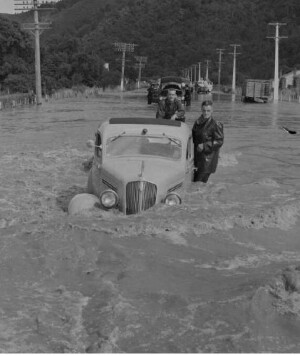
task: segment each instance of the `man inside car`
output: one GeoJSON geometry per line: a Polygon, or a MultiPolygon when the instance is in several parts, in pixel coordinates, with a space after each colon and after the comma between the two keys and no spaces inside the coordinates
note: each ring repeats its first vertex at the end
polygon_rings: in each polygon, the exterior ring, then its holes
{"type": "Polygon", "coordinates": [[[169,89],[168,92],[167,98],[159,102],[158,105],[156,116],[156,118],[181,121],[184,122],[185,120],[185,116],[184,118],[185,112],[181,102],[177,97],[176,90],[174,89],[169,89]]]}

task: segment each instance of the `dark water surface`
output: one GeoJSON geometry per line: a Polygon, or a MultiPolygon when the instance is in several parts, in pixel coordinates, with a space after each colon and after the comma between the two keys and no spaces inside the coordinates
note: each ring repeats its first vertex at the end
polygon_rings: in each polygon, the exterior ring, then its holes
{"type": "MultiPolygon", "coordinates": [[[[161,352],[300,352],[300,204],[300,136],[286,134],[281,125],[300,132],[300,103],[244,104],[227,96],[214,96],[214,116],[225,124],[225,140],[218,169],[207,184],[193,183],[185,202],[178,208],[160,206],[135,216],[124,216],[118,212],[91,211],[87,216],[68,216],[66,209],[71,197],[85,190],[87,175],[81,164],[93,153],[84,145],[87,139],[93,139],[95,130],[100,123],[111,117],[155,117],[155,105],[146,105],[146,93],[137,92],[120,95],[108,93],[99,98],[48,102],[39,107],[20,108],[0,112],[0,179],[0,285],[0,352],[126,352],[161,352]]],[[[187,123],[191,126],[198,115],[203,96],[193,99],[191,108],[187,113],[187,123]]]]}

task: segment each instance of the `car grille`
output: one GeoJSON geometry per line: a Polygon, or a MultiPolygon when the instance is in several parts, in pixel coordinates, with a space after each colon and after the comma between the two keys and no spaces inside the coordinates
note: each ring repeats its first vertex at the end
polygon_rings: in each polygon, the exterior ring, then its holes
{"type": "Polygon", "coordinates": [[[126,214],[134,214],[144,210],[148,209],[154,205],[156,201],[157,189],[156,185],[145,181],[136,181],[132,182],[129,182],[126,187],[126,214]]]}

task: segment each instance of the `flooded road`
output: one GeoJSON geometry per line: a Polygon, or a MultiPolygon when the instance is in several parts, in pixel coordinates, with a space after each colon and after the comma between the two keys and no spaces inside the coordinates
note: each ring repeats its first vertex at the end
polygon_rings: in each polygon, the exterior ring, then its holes
{"type": "MultiPolygon", "coordinates": [[[[300,173],[300,134],[291,135],[281,129],[283,125],[300,133],[299,103],[259,104],[244,104],[227,96],[214,97],[214,117],[224,123],[225,140],[217,170],[206,185],[195,182],[188,192],[187,198],[180,207],[158,206],[137,216],[125,216],[118,212],[93,211],[86,216],[69,216],[66,211],[70,199],[86,188],[87,176],[82,164],[93,154],[85,145],[86,139],[93,139],[97,125],[111,117],[155,117],[155,105],[147,105],[146,92],[130,92],[120,97],[116,94],[105,93],[99,98],[48,102],[39,107],[18,108],[0,112],[0,179],[0,280],[1,284],[0,305],[0,351],[29,353],[80,352],[170,353],[223,352],[300,352],[300,173]]],[[[186,115],[190,128],[199,114],[203,95],[193,99],[191,108],[186,115]]]]}

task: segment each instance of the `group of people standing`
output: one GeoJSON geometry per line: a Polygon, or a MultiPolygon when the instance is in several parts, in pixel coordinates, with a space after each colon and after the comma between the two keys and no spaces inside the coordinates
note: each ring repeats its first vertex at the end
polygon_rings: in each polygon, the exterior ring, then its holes
{"type": "MultiPolygon", "coordinates": [[[[196,119],[192,129],[192,134],[194,146],[194,167],[195,165],[194,181],[200,181],[206,183],[208,180],[210,175],[216,171],[219,156],[219,152],[224,140],[223,124],[217,121],[212,117],[213,109],[213,104],[211,100],[206,100],[202,102],[201,109],[202,113],[200,117],[196,119]]],[[[159,102],[156,115],[156,118],[174,120],[185,122],[185,111],[180,100],[177,99],[176,90],[170,89],[168,93],[167,98],[159,102]]]]}

